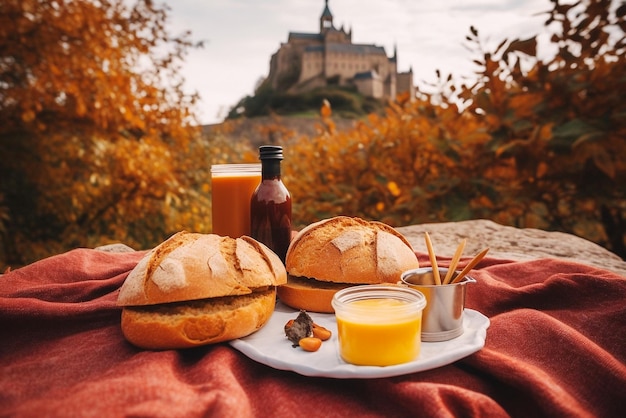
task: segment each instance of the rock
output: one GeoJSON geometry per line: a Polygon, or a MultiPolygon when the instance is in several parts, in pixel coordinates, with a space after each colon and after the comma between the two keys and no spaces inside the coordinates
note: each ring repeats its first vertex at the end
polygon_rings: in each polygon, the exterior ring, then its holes
{"type": "Polygon", "coordinates": [[[114,244],[109,244],[97,247],[95,249],[100,251],[107,252],[116,252],[114,253],[123,252],[131,252],[135,251],[134,249],[124,244],[120,243],[112,243],[114,244]]]}
{"type": "MultiPolygon", "coordinates": [[[[470,220],[461,222],[429,223],[395,228],[405,236],[416,252],[427,253],[424,237],[424,231],[429,233],[435,252],[439,256],[452,258],[461,240],[466,237],[467,241],[463,254],[464,257],[474,256],[486,247],[489,247],[488,257],[519,261],[546,258],[563,259],[590,265],[609,270],[626,277],[626,262],[615,254],[592,242],[574,235],[558,232],[552,232],[529,228],[518,228],[501,225],[489,220],[470,220]]],[[[96,247],[100,251],[119,252],[135,251],[130,246],[120,243],[96,247]]]]}
{"type": "Polygon", "coordinates": [[[544,258],[555,258],[568,260],[598,267],[626,276],[626,262],[617,255],[590,241],[567,233],[546,231],[530,228],[517,228],[501,225],[489,220],[471,220],[458,222],[436,223],[414,225],[395,228],[407,238],[416,252],[427,253],[424,237],[424,231],[429,233],[435,252],[438,256],[449,257],[453,256],[461,240],[466,237],[467,242],[463,253],[464,257],[476,255],[485,247],[489,247],[488,257],[520,261],[544,258]]]}

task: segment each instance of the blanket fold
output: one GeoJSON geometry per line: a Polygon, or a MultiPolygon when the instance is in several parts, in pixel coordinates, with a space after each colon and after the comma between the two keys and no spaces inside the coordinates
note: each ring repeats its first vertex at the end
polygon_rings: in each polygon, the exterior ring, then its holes
{"type": "MultiPolygon", "coordinates": [[[[478,282],[468,287],[466,306],[491,318],[484,349],[445,367],[390,378],[349,380],[305,377],[288,371],[279,371],[255,362],[225,344],[174,351],[142,351],[124,340],[119,324],[121,310],[115,305],[120,285],[145,252],[110,253],[80,248],[0,275],[0,416],[24,417],[113,416],[174,417],[239,416],[305,416],[309,417],[356,416],[384,417],[443,416],[534,416],[619,417],[626,412],[626,278],[606,270],[561,260],[547,259],[519,262],[486,257],[470,274],[478,282]]],[[[428,255],[417,253],[421,266],[429,266],[428,255]]],[[[449,259],[438,260],[440,267],[446,267],[449,259]]],[[[460,268],[470,260],[462,259],[460,268]]]]}

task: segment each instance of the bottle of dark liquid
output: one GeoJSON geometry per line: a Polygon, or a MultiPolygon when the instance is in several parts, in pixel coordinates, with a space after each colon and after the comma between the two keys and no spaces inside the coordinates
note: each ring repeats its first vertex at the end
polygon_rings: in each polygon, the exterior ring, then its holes
{"type": "Polygon", "coordinates": [[[260,146],[259,150],[262,167],[262,180],[254,192],[251,199],[251,237],[266,245],[276,253],[284,263],[286,254],[291,238],[291,230],[292,202],[290,194],[281,179],[281,162],[283,158],[283,151],[281,146],[260,146]]]}

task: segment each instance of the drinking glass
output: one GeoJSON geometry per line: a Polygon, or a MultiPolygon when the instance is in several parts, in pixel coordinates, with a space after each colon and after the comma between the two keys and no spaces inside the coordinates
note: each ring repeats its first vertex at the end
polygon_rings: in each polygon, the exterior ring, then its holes
{"type": "Polygon", "coordinates": [[[237,238],[243,235],[250,235],[250,203],[252,194],[261,181],[261,164],[220,164],[211,166],[212,204],[212,233],[237,238]]]}

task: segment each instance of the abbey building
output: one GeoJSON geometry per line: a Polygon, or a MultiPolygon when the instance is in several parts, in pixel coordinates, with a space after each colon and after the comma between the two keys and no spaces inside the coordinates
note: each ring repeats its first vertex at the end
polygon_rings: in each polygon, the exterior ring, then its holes
{"type": "Polygon", "coordinates": [[[415,93],[412,69],[404,73],[397,73],[397,52],[395,48],[393,56],[388,57],[383,47],[370,44],[352,44],[352,30],[347,31],[342,27],[338,29],[333,25],[333,16],[328,6],[328,0],[325,0],[325,5],[319,21],[319,33],[290,32],[287,43],[282,43],[278,51],[271,57],[268,81],[275,90],[296,93],[306,92],[315,88],[334,85],[354,87],[363,95],[380,99],[394,99],[397,94],[408,92],[412,98],[415,93]]]}

